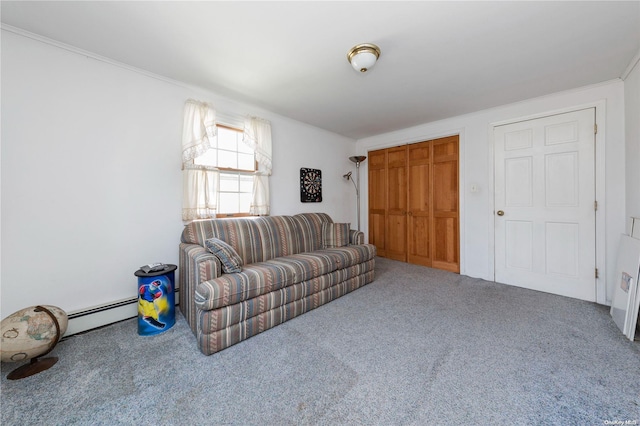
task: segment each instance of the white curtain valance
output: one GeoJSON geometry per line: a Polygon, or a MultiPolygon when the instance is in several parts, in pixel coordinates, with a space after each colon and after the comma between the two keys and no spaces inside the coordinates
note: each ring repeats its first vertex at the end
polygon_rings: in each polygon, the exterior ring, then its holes
{"type": "Polygon", "coordinates": [[[271,125],[269,121],[255,117],[246,117],[243,132],[243,142],[253,149],[261,172],[270,175],[272,170],[272,152],[271,125]]]}
{"type": "Polygon", "coordinates": [[[216,120],[215,111],[212,105],[192,99],[188,99],[185,103],[182,144],[182,164],[186,164],[209,149],[212,145],[213,140],[216,135],[216,120]]]}
{"type": "Polygon", "coordinates": [[[243,142],[253,149],[259,167],[254,175],[254,181],[252,199],[250,206],[250,214],[255,215],[269,215],[270,209],[269,178],[272,172],[272,151],[271,126],[269,121],[255,117],[247,117],[245,121],[243,138],[243,142]]]}
{"type": "Polygon", "coordinates": [[[219,172],[216,168],[194,165],[193,160],[213,146],[216,135],[216,128],[215,111],[210,104],[189,99],[185,102],[182,145],[183,195],[182,220],[187,221],[199,219],[215,218],[217,209],[217,196],[219,185],[219,172]]]}

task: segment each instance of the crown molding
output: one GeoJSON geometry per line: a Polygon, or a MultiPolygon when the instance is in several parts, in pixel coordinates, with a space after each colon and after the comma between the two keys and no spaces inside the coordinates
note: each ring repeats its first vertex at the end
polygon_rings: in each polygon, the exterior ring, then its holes
{"type": "Polygon", "coordinates": [[[0,30],[6,31],[24,37],[53,46],[73,53],[121,68],[161,81],[178,86],[192,89],[193,87],[185,83],[129,65],[95,53],[31,32],[26,30],[2,23],[0,23],[0,30]]]}
{"type": "Polygon", "coordinates": [[[625,81],[634,68],[640,61],[640,49],[633,58],[621,76],[621,79],[625,81]]]}

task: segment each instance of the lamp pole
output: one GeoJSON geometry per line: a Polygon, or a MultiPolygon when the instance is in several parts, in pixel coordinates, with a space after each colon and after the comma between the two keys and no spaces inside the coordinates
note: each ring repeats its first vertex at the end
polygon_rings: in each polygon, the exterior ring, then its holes
{"type": "Polygon", "coordinates": [[[348,158],[356,164],[356,181],[357,181],[356,185],[357,211],[357,230],[360,231],[360,170],[359,172],[360,165],[366,158],[366,156],[353,156],[348,158]]]}

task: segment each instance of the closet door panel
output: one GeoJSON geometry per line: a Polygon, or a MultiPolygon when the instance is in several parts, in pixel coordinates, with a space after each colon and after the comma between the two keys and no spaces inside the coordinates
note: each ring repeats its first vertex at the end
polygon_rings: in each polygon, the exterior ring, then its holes
{"type": "Polygon", "coordinates": [[[429,240],[430,230],[430,217],[409,216],[409,221],[409,243],[408,262],[430,267],[432,266],[431,251],[431,245],[429,240]]]}
{"type": "Polygon", "coordinates": [[[433,167],[434,171],[434,189],[433,193],[434,205],[434,212],[457,212],[458,208],[458,168],[456,160],[436,163],[433,167]]]}
{"type": "Polygon", "coordinates": [[[387,257],[397,260],[403,261],[407,261],[407,155],[406,146],[388,149],[387,154],[387,227],[386,232],[387,252],[387,257]]]}
{"type": "Polygon", "coordinates": [[[459,273],[459,197],[458,136],[432,140],[433,146],[433,211],[432,234],[434,238],[432,239],[433,267],[459,273]]]}
{"type": "Polygon", "coordinates": [[[408,157],[409,167],[408,190],[408,258],[408,262],[431,267],[432,262],[431,255],[430,233],[431,209],[430,191],[431,179],[431,144],[427,142],[408,145],[408,157]]]}
{"type": "Polygon", "coordinates": [[[434,253],[432,267],[458,273],[459,271],[459,246],[457,242],[459,238],[457,218],[449,217],[434,217],[435,228],[434,243],[434,253]]]}
{"type": "Polygon", "coordinates": [[[368,214],[369,230],[369,243],[374,244],[377,250],[377,254],[381,256],[386,256],[386,243],[385,239],[386,223],[387,184],[386,155],[386,150],[369,151],[368,177],[369,195],[369,210],[368,214]]]}

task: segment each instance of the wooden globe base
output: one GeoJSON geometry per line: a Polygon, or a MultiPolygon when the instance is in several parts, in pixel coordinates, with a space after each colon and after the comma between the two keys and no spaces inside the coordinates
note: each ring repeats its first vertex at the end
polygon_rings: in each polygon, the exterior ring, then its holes
{"type": "Polygon", "coordinates": [[[7,379],[12,380],[16,380],[28,377],[46,370],[53,366],[58,361],[58,357],[49,357],[47,358],[35,358],[31,359],[30,363],[17,368],[11,372],[7,375],[7,379]]]}
{"type": "MultiPolygon", "coordinates": [[[[30,363],[17,368],[7,375],[7,379],[14,380],[25,378],[37,374],[50,368],[57,363],[59,357],[40,358],[51,352],[60,340],[61,336],[64,331],[61,330],[60,324],[55,315],[50,310],[43,306],[38,305],[34,308],[34,312],[45,312],[45,314],[49,316],[55,326],[56,334],[54,339],[50,343],[48,348],[37,356],[31,358],[30,363]]],[[[65,331],[66,329],[66,313],[65,315],[65,331]]]]}

